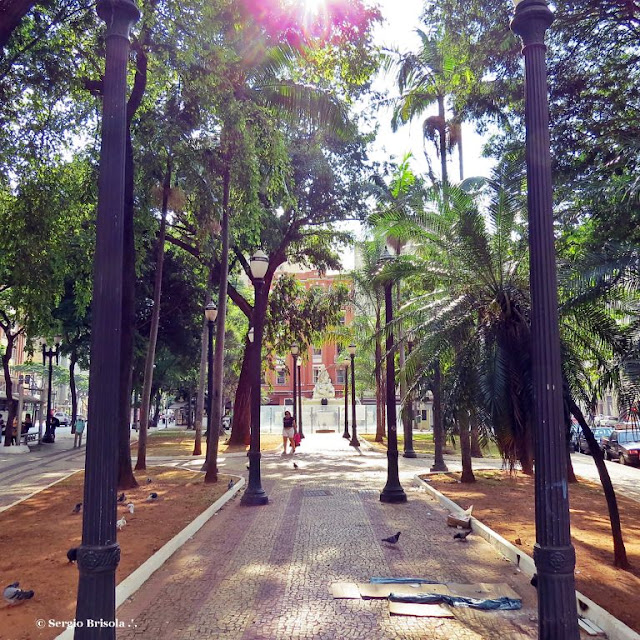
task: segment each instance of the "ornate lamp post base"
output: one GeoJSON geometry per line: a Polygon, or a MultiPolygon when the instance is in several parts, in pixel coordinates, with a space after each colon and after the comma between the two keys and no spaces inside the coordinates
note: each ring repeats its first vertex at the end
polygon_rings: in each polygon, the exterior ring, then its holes
{"type": "Polygon", "coordinates": [[[407,501],[407,497],[400,483],[398,473],[398,451],[387,451],[388,465],[389,472],[387,482],[380,495],[380,501],[387,503],[401,503],[407,501]]]}
{"type": "Polygon", "coordinates": [[[260,464],[261,452],[254,453],[250,451],[248,456],[249,458],[249,483],[241,499],[241,504],[248,506],[260,506],[268,503],[268,497],[261,485],[260,474],[260,464]]]}

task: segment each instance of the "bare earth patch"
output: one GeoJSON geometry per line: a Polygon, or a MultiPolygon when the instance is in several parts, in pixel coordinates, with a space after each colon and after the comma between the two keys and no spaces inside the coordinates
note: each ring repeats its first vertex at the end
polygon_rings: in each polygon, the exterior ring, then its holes
{"type": "MultiPolygon", "coordinates": [[[[73,507],[83,500],[83,471],[72,476],[5,511],[0,514],[0,543],[3,553],[0,559],[0,588],[19,580],[21,588],[35,590],[34,598],[20,605],[10,606],[3,601],[0,605],[0,640],[50,639],[62,632],[63,628],[36,628],[36,619],[69,621],[74,619],[78,579],[78,567],[67,562],[66,551],[81,544],[82,515],[72,513],[73,507]]],[[[147,471],[135,473],[140,487],[125,492],[127,500],[118,506],[118,518],[125,517],[128,524],[116,535],[121,548],[121,558],[115,577],[118,584],[202,512],[226,492],[230,476],[221,474],[216,485],[204,485],[202,473],[164,467],[151,467],[147,471]],[[145,502],[151,491],[158,494],[158,501],[145,502]],[[134,514],[130,514],[126,507],[127,502],[134,502],[134,514]]]]}
{"type": "MultiPolygon", "coordinates": [[[[640,609],[637,604],[640,589],[640,504],[617,494],[624,540],[628,558],[632,566],[631,572],[613,568],[613,548],[609,520],[604,496],[599,485],[581,479],[579,483],[570,485],[570,501],[572,540],[576,551],[576,588],[634,630],[640,633],[640,609]]],[[[461,484],[457,473],[423,476],[435,488],[464,508],[474,504],[473,515],[509,541],[521,547],[531,557],[535,538],[533,478],[517,473],[512,476],[502,471],[475,471],[477,482],[473,484],[461,484]]]]}
{"type": "MultiPolygon", "coordinates": [[[[147,441],[147,457],[174,456],[192,456],[194,447],[195,435],[193,431],[188,431],[184,430],[163,430],[150,432],[147,441]]],[[[272,451],[282,444],[282,436],[269,434],[261,434],[261,451],[272,451]]],[[[218,453],[235,453],[247,451],[249,446],[239,445],[231,447],[226,444],[227,437],[221,437],[219,441],[218,453]]],[[[131,449],[134,460],[137,453],[137,442],[132,442],[131,449]]],[[[206,440],[203,433],[202,446],[202,458],[206,452],[206,440]]]]}

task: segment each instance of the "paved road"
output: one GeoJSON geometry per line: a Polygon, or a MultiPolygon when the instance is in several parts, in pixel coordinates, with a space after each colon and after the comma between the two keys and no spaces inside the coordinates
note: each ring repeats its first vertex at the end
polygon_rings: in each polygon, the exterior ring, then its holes
{"type": "MultiPolygon", "coordinates": [[[[263,485],[271,501],[264,507],[242,507],[237,497],[188,542],[118,612],[119,620],[133,620],[137,627],[118,631],[119,640],[160,637],[175,640],[214,638],[218,640],[372,640],[429,638],[435,640],[523,639],[536,638],[536,599],[534,589],[482,539],[471,536],[468,543],[454,542],[444,513],[430,497],[410,485],[416,469],[424,470],[426,459],[400,460],[402,482],[409,499],[406,504],[382,504],[378,496],[386,481],[386,456],[371,450],[356,451],[336,434],[309,435],[294,458],[300,468],[294,470],[291,456],[263,455],[263,485]],[[490,613],[459,609],[454,620],[389,616],[386,601],[333,600],[328,586],[335,581],[368,581],[371,576],[417,576],[456,582],[507,582],[525,599],[522,611],[490,613]],[[380,543],[380,538],[402,530],[400,543],[393,547],[380,543]]],[[[220,457],[221,472],[246,475],[246,457],[220,457]]],[[[185,467],[199,464],[195,460],[184,463],[185,467]]]]}
{"type": "MultiPolygon", "coordinates": [[[[617,494],[627,497],[640,502],[640,468],[636,467],[624,466],[617,462],[605,461],[608,470],[617,494]]],[[[576,475],[595,482],[599,483],[600,481],[596,466],[590,455],[580,454],[576,453],[571,456],[574,469],[576,475]]]]}

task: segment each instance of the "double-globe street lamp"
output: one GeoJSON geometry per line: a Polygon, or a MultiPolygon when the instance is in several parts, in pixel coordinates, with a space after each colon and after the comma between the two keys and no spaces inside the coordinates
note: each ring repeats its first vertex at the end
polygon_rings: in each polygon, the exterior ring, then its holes
{"type": "MultiPolygon", "coordinates": [[[[387,278],[384,285],[385,303],[386,338],[386,399],[388,442],[387,457],[388,461],[387,470],[387,482],[380,495],[380,501],[387,503],[395,503],[406,502],[407,497],[400,483],[399,477],[398,460],[397,433],[396,394],[394,351],[394,340],[392,328],[393,318],[393,298],[392,294],[393,282],[391,278],[387,278]]],[[[386,247],[382,257],[384,262],[390,262],[394,257],[386,247]]]]}
{"type": "Polygon", "coordinates": [[[52,429],[52,411],[51,407],[52,395],[52,385],[53,359],[55,356],[56,366],[59,362],[59,358],[61,337],[56,335],[54,338],[55,349],[51,348],[47,349],[46,341],[43,341],[42,345],[43,365],[46,366],[48,357],[49,362],[48,369],[47,406],[46,415],[46,428],[44,436],[42,438],[42,443],[53,443],[55,440],[55,435],[52,429]]]}
{"type": "Polygon", "coordinates": [[[342,362],[344,369],[344,432],[342,436],[344,438],[350,440],[351,437],[349,433],[348,403],[349,393],[349,370],[350,358],[346,356],[342,362]]]}
{"type": "Polygon", "coordinates": [[[122,316],[126,126],[126,91],[131,27],[139,19],[140,13],[132,0],[98,0],[96,8],[99,17],[106,22],[106,58],[102,89],[103,108],[93,284],[91,354],[88,420],[92,431],[87,439],[83,509],[82,543],[77,552],[77,563],[79,574],[74,632],[75,640],[115,640],[115,572],[121,556],[116,534],[117,506],[116,500],[118,456],[118,429],[121,392],[122,316]],[[88,621],[100,621],[100,627],[91,626],[88,621]]]}
{"type": "Polygon", "coordinates": [[[302,362],[301,359],[298,359],[297,366],[298,395],[298,405],[299,403],[298,412],[298,428],[301,440],[304,437],[303,430],[302,398],[302,390],[301,373],[302,369],[301,366],[302,362]]]}
{"type": "Polygon", "coordinates": [[[357,437],[356,408],[355,381],[355,357],[356,347],[353,343],[348,346],[348,352],[350,357],[351,367],[351,393],[352,415],[352,436],[350,442],[350,446],[359,447],[360,443],[357,437]]]}
{"type": "Polygon", "coordinates": [[[522,38],[525,67],[525,108],[527,187],[529,222],[532,363],[534,400],[535,494],[536,540],[534,556],[538,578],[538,637],[542,640],[578,640],[579,634],[574,581],[575,551],[571,544],[563,403],[563,396],[558,319],[557,284],[552,209],[552,188],[545,36],[546,31],[553,22],[553,15],[545,0],[516,0],[511,29],[522,38]]]}
{"type": "Polygon", "coordinates": [[[268,497],[261,485],[260,458],[260,415],[262,370],[261,363],[261,356],[263,331],[262,296],[264,280],[269,264],[269,258],[263,251],[259,250],[254,253],[250,261],[251,273],[255,290],[252,331],[253,335],[253,378],[251,394],[251,417],[249,461],[249,481],[246,489],[241,499],[241,505],[263,505],[268,503],[268,497]]]}
{"type": "MultiPolygon", "coordinates": [[[[207,388],[207,434],[213,433],[209,430],[215,425],[212,426],[214,385],[213,378],[213,347],[214,325],[218,313],[217,308],[213,302],[209,302],[205,308],[205,316],[208,326],[208,344],[207,363],[208,367],[207,388]]],[[[207,440],[207,444],[211,441],[212,435],[208,435],[207,440]]]]}

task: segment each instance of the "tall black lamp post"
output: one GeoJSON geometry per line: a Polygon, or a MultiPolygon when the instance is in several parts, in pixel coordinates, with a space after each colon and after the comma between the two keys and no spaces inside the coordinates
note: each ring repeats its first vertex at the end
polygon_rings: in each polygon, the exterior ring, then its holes
{"type": "MultiPolygon", "coordinates": [[[[380,495],[380,501],[388,503],[406,502],[407,497],[400,483],[399,477],[398,460],[397,434],[396,394],[394,351],[394,339],[392,330],[393,314],[393,298],[392,293],[393,281],[389,278],[385,284],[385,317],[387,330],[386,343],[386,398],[388,441],[388,448],[387,453],[388,463],[386,484],[380,495]]],[[[387,248],[383,254],[383,260],[387,262],[394,258],[387,248]]]]}
{"type": "Polygon", "coordinates": [[[349,368],[350,358],[345,357],[343,361],[344,370],[345,374],[344,389],[344,410],[345,414],[344,419],[344,432],[342,436],[344,438],[350,440],[351,437],[348,429],[349,425],[348,410],[349,386],[349,368]]]}
{"type": "Polygon", "coordinates": [[[82,542],[76,554],[79,577],[74,636],[77,640],[115,640],[115,572],[121,556],[116,534],[116,498],[118,463],[118,441],[117,432],[119,421],[122,337],[122,315],[126,122],[126,85],[130,29],[139,18],[139,11],[132,0],[97,0],[97,13],[106,23],[106,60],[103,84],[103,109],[93,286],[91,355],[88,418],[90,433],[87,440],[84,489],[82,542]],[[90,626],[88,621],[99,622],[100,627],[90,626]]]}
{"type": "Polygon", "coordinates": [[[516,0],[511,29],[522,38],[525,63],[525,109],[529,228],[532,362],[534,399],[534,414],[536,542],[534,556],[538,577],[538,637],[542,640],[578,640],[579,634],[574,582],[575,552],[571,544],[564,425],[555,254],[552,211],[552,189],[547,78],[544,37],[553,20],[553,15],[545,0],[516,0]]]}
{"type": "Polygon", "coordinates": [[[357,437],[356,406],[355,381],[355,357],[356,347],[353,343],[348,346],[348,352],[350,357],[351,369],[351,394],[352,416],[352,436],[350,442],[350,446],[359,447],[360,443],[357,437]]]}
{"type": "MultiPolygon", "coordinates": [[[[209,302],[205,308],[205,316],[208,326],[208,343],[207,364],[208,368],[207,387],[207,433],[209,433],[212,427],[214,386],[213,375],[213,348],[214,324],[218,313],[217,308],[213,302],[209,302]]],[[[207,442],[213,441],[208,436],[207,442]]]]}
{"type": "Polygon", "coordinates": [[[241,499],[241,503],[245,505],[263,505],[268,503],[268,497],[261,484],[260,458],[260,418],[261,396],[262,366],[261,358],[263,327],[263,315],[260,308],[262,304],[262,293],[264,282],[269,263],[269,257],[259,249],[251,258],[251,272],[255,289],[255,296],[253,316],[253,372],[254,376],[251,394],[251,416],[249,462],[249,481],[246,489],[241,499]]]}
{"type": "Polygon", "coordinates": [[[297,418],[298,414],[297,407],[298,404],[297,399],[297,386],[299,383],[297,376],[298,375],[297,362],[298,357],[299,353],[299,347],[297,343],[293,343],[290,348],[290,352],[292,356],[293,360],[292,374],[293,388],[292,394],[293,396],[293,414],[294,420],[297,426],[297,418]]]}
{"type": "Polygon", "coordinates": [[[47,357],[49,362],[48,367],[47,407],[46,418],[46,428],[44,436],[42,438],[42,443],[53,443],[55,439],[51,426],[52,414],[51,416],[52,388],[53,358],[55,357],[56,365],[58,364],[61,338],[55,335],[54,339],[55,349],[51,348],[47,349],[46,341],[42,343],[43,365],[47,365],[47,357]]]}
{"type": "Polygon", "coordinates": [[[298,427],[301,438],[304,437],[303,432],[303,425],[302,402],[302,395],[301,366],[302,362],[301,359],[298,359],[297,366],[297,373],[298,395],[298,401],[299,405],[298,410],[298,427]]]}

